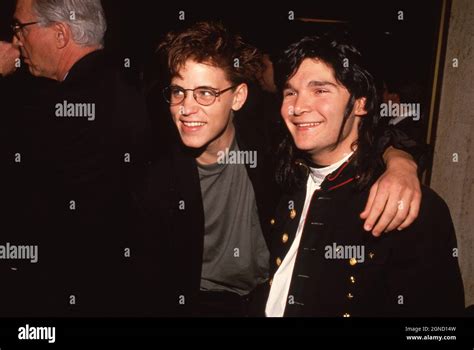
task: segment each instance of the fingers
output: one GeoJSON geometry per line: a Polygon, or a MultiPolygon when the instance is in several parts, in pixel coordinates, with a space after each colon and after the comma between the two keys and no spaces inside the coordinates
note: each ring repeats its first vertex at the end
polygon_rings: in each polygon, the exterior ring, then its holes
{"type": "Polygon", "coordinates": [[[421,201],[421,187],[416,172],[416,167],[407,166],[402,163],[397,163],[397,166],[389,168],[385,172],[378,180],[375,185],[371,188],[366,206],[360,217],[365,220],[364,227],[365,231],[372,231],[373,236],[378,236],[383,232],[391,231],[398,228],[400,230],[405,228],[412,224],[418,215],[421,201]]]}
{"type": "Polygon", "coordinates": [[[368,200],[364,210],[360,215],[360,216],[362,219],[366,219],[368,216],[374,200],[376,196],[379,182],[377,180],[372,186],[370,190],[368,200]]]}
{"type": "Polygon", "coordinates": [[[19,49],[14,45],[12,43],[0,41],[0,51],[1,57],[15,58],[19,57],[19,49]]]}
{"type": "Polygon", "coordinates": [[[15,64],[20,55],[19,48],[14,45],[10,43],[0,41],[0,74],[5,75],[12,73],[17,69],[15,64]]]}
{"type": "Polygon", "coordinates": [[[401,194],[401,188],[394,188],[386,189],[382,186],[379,186],[369,214],[366,222],[366,226],[373,226],[372,234],[377,237],[383,232],[391,231],[396,229],[401,230],[409,226],[415,221],[418,216],[421,202],[421,190],[416,191],[406,190],[401,194]]]}
{"type": "Polygon", "coordinates": [[[398,199],[399,195],[391,193],[388,193],[388,199],[382,212],[373,230],[372,233],[375,236],[380,236],[381,233],[385,231],[388,226],[398,213],[399,209],[398,209],[400,204],[398,199]]]}
{"type": "Polygon", "coordinates": [[[402,230],[406,228],[412,224],[415,220],[418,217],[421,203],[421,191],[415,193],[411,202],[409,211],[408,215],[404,221],[398,226],[397,230],[402,230]]]}
{"type": "Polygon", "coordinates": [[[382,229],[385,231],[392,231],[399,227],[406,219],[408,217],[411,205],[413,195],[413,192],[409,191],[405,191],[404,196],[403,194],[402,199],[397,202],[397,211],[394,217],[386,228],[382,229]]]}
{"type": "MultiPolygon", "coordinates": [[[[364,225],[364,229],[368,231],[372,230],[381,214],[384,210],[389,197],[389,192],[387,188],[379,186],[375,197],[369,213],[364,225]]],[[[381,233],[378,232],[373,232],[374,235],[377,236],[381,233]]]]}

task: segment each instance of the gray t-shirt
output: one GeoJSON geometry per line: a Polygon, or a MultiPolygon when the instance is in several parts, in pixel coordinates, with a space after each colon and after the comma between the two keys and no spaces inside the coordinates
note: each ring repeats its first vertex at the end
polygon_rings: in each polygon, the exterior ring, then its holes
{"type": "MultiPolygon", "coordinates": [[[[210,165],[198,165],[199,176],[204,208],[205,226],[203,261],[201,281],[201,291],[229,291],[241,295],[245,295],[252,291],[257,285],[264,282],[268,279],[269,262],[269,253],[264,239],[259,220],[254,190],[244,164],[221,164],[217,163],[210,165]]],[[[234,139],[230,151],[239,151],[237,143],[234,139]]]]}

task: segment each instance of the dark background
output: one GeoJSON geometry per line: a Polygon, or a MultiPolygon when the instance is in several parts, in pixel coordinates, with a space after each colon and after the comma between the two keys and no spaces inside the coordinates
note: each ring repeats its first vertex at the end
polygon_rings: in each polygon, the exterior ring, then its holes
{"type": "MultiPolygon", "coordinates": [[[[138,71],[151,60],[154,50],[163,34],[170,30],[176,29],[198,20],[211,19],[221,21],[233,30],[242,34],[245,39],[270,53],[277,53],[289,44],[302,36],[320,32],[342,24],[316,23],[305,23],[298,20],[288,21],[288,11],[294,11],[296,18],[307,18],[319,20],[334,20],[345,21],[353,30],[357,32],[380,62],[387,79],[395,80],[402,76],[410,76],[426,84],[430,83],[438,32],[441,0],[421,1],[408,1],[402,0],[386,2],[356,1],[308,1],[296,0],[285,6],[271,4],[258,8],[252,7],[249,3],[224,1],[214,2],[205,1],[190,5],[181,2],[169,3],[162,7],[156,2],[141,0],[130,1],[118,0],[103,0],[108,23],[108,31],[106,37],[106,49],[119,59],[126,57],[132,59],[132,70],[138,71]],[[179,11],[185,11],[186,21],[179,21],[178,16],[179,11]],[[404,11],[404,21],[397,20],[399,10],[404,11]]],[[[0,11],[0,38],[5,41],[11,38],[9,26],[14,8],[15,0],[1,0],[0,11]]]]}
{"type": "MultiPolygon", "coordinates": [[[[316,34],[338,27],[348,28],[358,36],[364,50],[375,66],[378,79],[386,84],[389,90],[396,91],[404,81],[416,82],[419,87],[417,99],[427,114],[432,91],[442,0],[420,1],[403,0],[383,2],[365,1],[311,1],[295,0],[286,5],[260,4],[256,7],[257,2],[197,1],[191,4],[178,1],[163,3],[141,0],[130,1],[103,0],[108,26],[105,42],[106,51],[110,56],[111,61],[121,68],[129,81],[146,92],[152,105],[157,99],[162,100],[160,90],[152,87],[166,84],[160,77],[154,52],[160,40],[167,31],[177,29],[199,20],[219,20],[232,30],[239,33],[248,41],[274,57],[290,43],[306,35],[316,34]],[[125,68],[123,61],[127,58],[131,60],[131,68],[125,68]],[[185,21],[178,20],[179,11],[185,11],[185,21]],[[288,20],[289,10],[294,12],[295,20],[288,20]],[[403,11],[404,21],[398,20],[398,11],[403,11]],[[301,18],[310,19],[315,22],[303,22],[301,18]],[[326,23],[329,19],[340,23],[326,23]]],[[[0,40],[11,40],[10,26],[15,0],[2,0],[0,7],[0,40]]],[[[24,66],[11,83],[21,84],[24,89],[35,84],[29,76],[24,66]]],[[[427,124],[426,116],[422,123],[420,142],[426,142],[427,124]]],[[[151,113],[166,113],[163,109],[152,107],[151,113]]]]}

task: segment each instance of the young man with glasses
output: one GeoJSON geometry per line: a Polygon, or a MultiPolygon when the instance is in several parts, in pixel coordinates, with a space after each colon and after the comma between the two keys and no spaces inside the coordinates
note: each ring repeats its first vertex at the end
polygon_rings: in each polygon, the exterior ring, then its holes
{"type": "MultiPolygon", "coordinates": [[[[173,149],[152,163],[145,172],[145,179],[134,192],[138,209],[142,245],[133,245],[139,274],[143,274],[147,282],[141,295],[147,313],[161,315],[236,316],[263,315],[264,296],[269,269],[269,255],[264,233],[270,219],[278,193],[272,185],[273,173],[262,130],[263,118],[254,111],[243,111],[250,87],[260,78],[263,69],[262,56],[255,48],[243,42],[239,36],[232,35],[220,24],[200,22],[182,31],[168,34],[160,47],[169,71],[170,85],[163,90],[179,140],[173,149]],[[236,156],[240,152],[254,152],[257,160],[255,168],[245,161],[251,158],[236,156]]],[[[406,177],[416,176],[416,165],[412,170],[402,171],[406,177]]],[[[407,217],[406,212],[397,227],[407,217]]]]}

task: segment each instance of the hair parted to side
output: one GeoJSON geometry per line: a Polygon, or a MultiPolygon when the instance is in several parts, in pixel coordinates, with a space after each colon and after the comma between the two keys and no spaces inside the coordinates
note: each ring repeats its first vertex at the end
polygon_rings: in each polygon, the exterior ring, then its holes
{"type": "Polygon", "coordinates": [[[251,45],[244,42],[241,36],[231,33],[220,23],[207,21],[205,22],[199,22],[181,31],[168,33],[165,38],[160,44],[157,51],[165,56],[169,71],[171,77],[178,76],[179,70],[188,60],[192,60],[196,62],[206,64],[223,69],[229,81],[234,85],[243,83],[256,82],[261,76],[264,68],[263,57],[259,50],[251,45]]]}
{"type": "MultiPolygon", "coordinates": [[[[296,73],[302,62],[306,59],[320,60],[332,68],[336,80],[348,90],[350,97],[345,109],[343,120],[339,133],[337,144],[341,141],[343,129],[352,112],[356,99],[366,97],[365,106],[367,113],[361,120],[358,130],[358,138],[351,148],[356,149],[353,161],[356,167],[357,177],[356,184],[360,190],[368,184],[377,168],[379,160],[375,155],[374,144],[375,131],[379,118],[377,89],[374,79],[368,68],[368,62],[363,57],[361,53],[354,45],[348,33],[344,32],[330,33],[320,36],[306,37],[288,47],[280,59],[275,69],[275,81],[279,91],[283,91],[285,84],[296,73]]],[[[288,130],[286,130],[286,136],[279,146],[276,176],[277,181],[285,190],[290,190],[304,186],[308,174],[307,161],[307,155],[297,149],[288,130]]]]}
{"type": "Polygon", "coordinates": [[[43,25],[48,25],[55,22],[59,22],[66,23],[71,29],[73,41],[79,45],[84,46],[94,46],[96,45],[103,46],[103,41],[107,26],[104,11],[100,0],[35,0],[33,4],[33,8],[38,18],[39,22],[43,25]]]}

